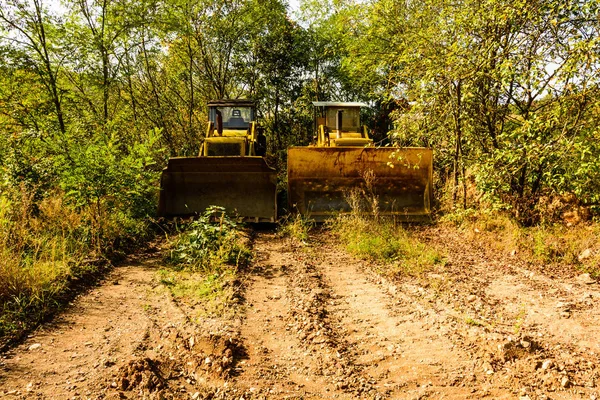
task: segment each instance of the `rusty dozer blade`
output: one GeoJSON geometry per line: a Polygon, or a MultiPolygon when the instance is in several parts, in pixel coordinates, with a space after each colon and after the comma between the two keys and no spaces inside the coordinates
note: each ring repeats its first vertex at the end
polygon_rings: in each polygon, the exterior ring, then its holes
{"type": "Polygon", "coordinates": [[[162,173],[158,214],[165,217],[180,216],[189,216],[202,213],[211,205],[220,206],[250,222],[275,222],[277,214],[276,203],[276,171],[267,165],[263,157],[186,157],[184,158],[171,158],[162,173]]]}
{"type": "Polygon", "coordinates": [[[376,198],[380,215],[392,216],[405,221],[425,221],[430,219],[432,191],[432,150],[427,148],[323,147],[293,147],[288,150],[288,200],[290,209],[296,209],[302,214],[316,221],[323,221],[340,213],[347,213],[352,210],[348,200],[348,193],[355,189],[359,189],[364,203],[369,203],[368,198],[376,198]]]}

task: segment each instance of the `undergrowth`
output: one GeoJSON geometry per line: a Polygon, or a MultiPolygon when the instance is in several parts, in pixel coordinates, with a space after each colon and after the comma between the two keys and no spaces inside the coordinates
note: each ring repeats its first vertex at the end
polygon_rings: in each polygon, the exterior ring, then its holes
{"type": "Polygon", "coordinates": [[[15,339],[62,308],[71,298],[78,286],[90,284],[95,280],[96,276],[110,265],[110,261],[121,257],[122,252],[140,244],[151,236],[148,222],[131,218],[117,210],[98,213],[88,207],[73,207],[65,203],[62,192],[54,192],[35,202],[32,192],[23,187],[17,191],[4,190],[0,195],[0,347],[15,339]],[[95,231],[91,222],[102,226],[102,232],[95,231]]]}
{"type": "Polygon", "coordinates": [[[388,275],[399,276],[405,275],[418,276],[432,269],[435,265],[443,264],[444,258],[438,251],[420,241],[400,224],[393,220],[380,217],[377,208],[366,211],[358,206],[362,204],[377,204],[377,200],[364,201],[360,197],[366,194],[356,191],[348,194],[348,202],[352,208],[352,212],[338,217],[330,222],[330,227],[338,236],[349,252],[359,257],[383,263],[384,267],[383,273],[388,275]]]}
{"type": "Polygon", "coordinates": [[[70,301],[78,292],[92,284],[112,262],[147,242],[153,235],[152,220],[158,192],[156,185],[160,169],[154,163],[162,158],[163,150],[158,142],[160,132],[151,131],[135,144],[122,143],[116,135],[98,134],[76,130],[68,138],[22,132],[10,135],[7,141],[0,141],[0,249],[0,349],[20,338],[36,325],[50,317],[70,301]]]}
{"type": "Polygon", "coordinates": [[[462,229],[467,239],[475,241],[507,256],[515,256],[532,263],[539,264],[558,264],[566,268],[571,268],[577,271],[590,273],[593,277],[600,277],[600,225],[596,223],[582,223],[571,227],[561,223],[548,223],[525,228],[508,215],[496,212],[468,210],[448,214],[443,217],[440,222],[454,225],[462,229]]]}
{"type": "Polygon", "coordinates": [[[243,232],[242,227],[227,215],[222,207],[213,206],[208,208],[204,214],[194,221],[183,226],[181,233],[171,241],[166,257],[168,267],[159,272],[159,281],[167,287],[173,296],[194,305],[201,305],[203,310],[207,313],[221,316],[227,312],[232,304],[236,302],[238,273],[239,269],[247,265],[252,260],[252,253],[247,243],[248,238],[243,232]]]}
{"type": "Polygon", "coordinates": [[[309,234],[314,225],[314,223],[307,218],[298,213],[292,216],[288,216],[281,221],[278,232],[284,236],[288,236],[299,242],[303,244],[307,244],[309,240],[309,234]]]}

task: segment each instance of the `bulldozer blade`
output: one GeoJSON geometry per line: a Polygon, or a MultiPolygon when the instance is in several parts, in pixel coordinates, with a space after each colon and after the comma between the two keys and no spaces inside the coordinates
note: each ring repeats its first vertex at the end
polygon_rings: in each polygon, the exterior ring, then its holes
{"type": "Polygon", "coordinates": [[[364,211],[373,211],[373,204],[377,204],[378,214],[384,216],[392,216],[405,221],[426,221],[430,219],[432,191],[432,151],[428,148],[322,147],[293,147],[288,150],[288,201],[290,209],[296,209],[302,214],[318,222],[352,210],[351,204],[364,211]],[[348,195],[353,191],[358,190],[358,195],[353,197],[348,195]]]}
{"type": "Polygon", "coordinates": [[[203,213],[207,207],[214,205],[223,207],[228,211],[237,215],[246,221],[253,222],[275,222],[277,217],[276,198],[276,171],[267,165],[263,157],[185,157],[183,158],[171,158],[162,173],[158,215],[166,217],[181,216],[190,216],[203,213]]]}

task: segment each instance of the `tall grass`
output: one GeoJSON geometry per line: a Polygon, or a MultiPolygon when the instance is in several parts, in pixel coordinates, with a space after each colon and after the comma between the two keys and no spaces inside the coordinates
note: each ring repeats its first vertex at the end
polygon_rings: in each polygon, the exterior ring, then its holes
{"type": "Polygon", "coordinates": [[[456,213],[450,213],[443,217],[441,222],[454,225],[463,230],[466,238],[484,244],[494,250],[507,256],[516,256],[529,262],[542,265],[551,264],[560,264],[566,269],[572,269],[583,272],[589,272],[592,276],[600,277],[600,226],[597,222],[583,223],[573,226],[569,226],[556,222],[527,227],[521,225],[508,215],[497,212],[492,212],[470,210],[456,213]]]}
{"type": "Polygon", "coordinates": [[[331,228],[337,235],[348,251],[357,256],[383,264],[383,273],[390,275],[400,276],[404,275],[417,276],[429,271],[435,266],[444,262],[444,258],[439,252],[420,241],[401,225],[392,219],[387,219],[380,216],[377,207],[378,202],[371,193],[363,191],[352,191],[347,194],[347,201],[353,211],[349,214],[341,215],[330,223],[331,228]],[[369,208],[365,209],[365,203],[369,208]]]}
{"type": "Polygon", "coordinates": [[[52,192],[42,199],[34,202],[34,191],[22,187],[17,190],[4,189],[0,195],[0,344],[39,322],[60,307],[65,294],[75,281],[94,273],[105,263],[104,257],[114,255],[124,238],[134,236],[143,237],[145,231],[139,221],[127,220],[118,212],[104,212],[100,221],[104,231],[100,237],[89,222],[98,215],[85,207],[76,208],[64,203],[62,192],[52,192]],[[100,246],[92,239],[102,237],[100,246]]]}

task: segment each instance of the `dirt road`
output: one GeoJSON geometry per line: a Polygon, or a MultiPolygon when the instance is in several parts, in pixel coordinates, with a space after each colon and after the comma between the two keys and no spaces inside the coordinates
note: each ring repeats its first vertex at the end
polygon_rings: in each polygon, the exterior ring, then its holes
{"type": "Polygon", "coordinates": [[[239,310],[221,318],[203,316],[187,304],[179,304],[159,281],[160,257],[150,254],[142,255],[114,269],[102,285],[81,296],[54,323],[42,327],[23,344],[0,357],[0,397],[13,398],[107,399],[130,398],[167,399],[425,399],[518,399],[596,399],[600,360],[600,289],[597,283],[582,281],[578,276],[535,269],[514,259],[498,256],[463,239],[456,232],[428,226],[418,232],[422,239],[446,255],[446,263],[422,277],[385,278],[385,268],[352,258],[337,245],[327,232],[315,232],[308,247],[266,231],[257,233],[253,242],[256,260],[243,275],[239,310]]]}

